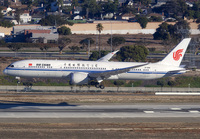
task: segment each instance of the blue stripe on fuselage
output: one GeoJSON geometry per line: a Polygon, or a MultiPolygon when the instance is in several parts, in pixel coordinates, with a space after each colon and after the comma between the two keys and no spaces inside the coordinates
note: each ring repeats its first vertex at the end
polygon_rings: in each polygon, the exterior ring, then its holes
{"type": "MultiPolygon", "coordinates": [[[[69,70],[71,69],[38,69],[28,68],[24,69],[18,68],[8,68],[8,67],[5,69],[10,70],[25,71],[65,71],[76,72],[80,72],[95,73],[105,72],[112,71],[116,71],[114,70],[93,70],[95,69],[91,70],[85,70],[81,69],[81,70],[76,69],[78,70],[73,69],[69,70]]],[[[165,72],[154,72],[150,71],[140,72],[142,71],[138,72],[134,71],[130,71],[125,73],[130,73],[145,74],[183,74],[181,73],[174,72],[176,73],[169,72],[171,73],[165,72]]]]}

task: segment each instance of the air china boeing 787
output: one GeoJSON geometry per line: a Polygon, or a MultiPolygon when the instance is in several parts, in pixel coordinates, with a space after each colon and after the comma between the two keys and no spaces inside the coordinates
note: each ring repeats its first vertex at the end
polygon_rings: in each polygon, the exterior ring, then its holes
{"type": "Polygon", "coordinates": [[[185,73],[186,71],[180,64],[182,60],[191,39],[192,38],[186,38],[181,41],[164,59],[156,63],[127,62],[111,62],[107,61],[113,56],[113,52],[104,57],[96,61],[83,61],[61,60],[23,60],[15,62],[9,65],[3,72],[8,75],[19,77],[37,78],[39,77],[48,78],[46,77],[55,78],[64,78],[70,81],[71,84],[83,85],[84,84],[91,84],[102,89],[105,87],[99,84],[104,80],[144,80],[155,79],[185,73]]]}

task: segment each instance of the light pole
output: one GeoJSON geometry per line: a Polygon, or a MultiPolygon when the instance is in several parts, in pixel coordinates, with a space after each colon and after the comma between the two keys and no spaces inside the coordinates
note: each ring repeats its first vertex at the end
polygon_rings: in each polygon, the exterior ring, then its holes
{"type": "Polygon", "coordinates": [[[90,56],[90,39],[88,39],[88,59],[90,56]]]}
{"type": "Polygon", "coordinates": [[[111,25],[111,53],[112,51],[112,21],[110,21],[111,25]]]}

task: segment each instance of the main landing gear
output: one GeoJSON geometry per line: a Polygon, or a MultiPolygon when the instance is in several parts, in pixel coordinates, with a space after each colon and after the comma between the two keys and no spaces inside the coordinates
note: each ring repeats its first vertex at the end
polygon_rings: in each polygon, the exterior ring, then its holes
{"type": "Polygon", "coordinates": [[[97,88],[104,89],[105,88],[104,85],[100,84],[99,82],[93,81],[89,83],[91,84],[89,85],[93,85],[97,88]]]}
{"type": "Polygon", "coordinates": [[[104,85],[96,84],[95,87],[97,88],[104,89],[105,88],[104,85]]]}

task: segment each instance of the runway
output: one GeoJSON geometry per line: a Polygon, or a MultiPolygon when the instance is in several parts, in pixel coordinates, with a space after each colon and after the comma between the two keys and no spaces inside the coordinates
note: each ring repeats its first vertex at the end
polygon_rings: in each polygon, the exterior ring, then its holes
{"type": "Polygon", "coordinates": [[[37,119],[44,118],[48,119],[55,118],[65,118],[80,119],[88,118],[101,119],[105,118],[114,119],[133,119],[144,118],[142,119],[149,118],[170,118],[168,119],[177,118],[185,118],[187,119],[194,118],[200,122],[200,105],[196,104],[159,104],[122,104],[124,105],[118,104],[100,104],[96,105],[88,104],[90,105],[80,104],[75,104],[71,105],[66,103],[56,104],[24,103],[19,103],[12,104],[6,103],[1,103],[0,108],[0,120],[8,118],[32,118],[37,119]]]}

